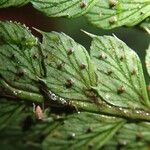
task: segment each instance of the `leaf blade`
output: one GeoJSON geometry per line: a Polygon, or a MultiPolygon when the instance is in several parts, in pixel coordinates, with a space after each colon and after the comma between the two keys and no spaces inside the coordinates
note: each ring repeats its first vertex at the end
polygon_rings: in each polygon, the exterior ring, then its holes
{"type": "Polygon", "coordinates": [[[125,122],[122,119],[120,120],[114,118],[114,120],[112,119],[114,122],[110,125],[109,122],[111,118],[103,116],[98,116],[95,114],[85,113],[81,113],[79,114],[72,115],[66,120],[65,120],[63,125],[61,125],[48,135],[46,139],[45,139],[43,143],[43,147],[45,150],[49,150],[51,148],[59,149],[60,150],[65,148],[66,149],[73,149],[71,150],[78,149],[87,149],[91,147],[96,150],[101,148],[115,133],[125,122]]]}
{"type": "Polygon", "coordinates": [[[134,108],[139,107],[139,108],[147,105],[149,108],[149,100],[147,94],[145,81],[142,68],[141,63],[138,57],[134,51],[130,49],[127,45],[117,38],[116,37],[106,36],[102,37],[94,36],[93,39],[91,46],[91,56],[94,63],[98,71],[99,84],[99,88],[98,90],[100,94],[105,100],[111,104],[118,106],[125,107],[129,107],[129,108],[133,106],[134,108]],[[132,97],[132,99],[129,98],[132,97]]]}
{"type": "Polygon", "coordinates": [[[17,122],[18,117],[19,119],[21,118],[23,113],[22,113],[25,107],[25,105],[21,103],[17,103],[12,101],[9,101],[5,99],[0,98],[1,103],[0,108],[0,122],[1,126],[0,127],[0,131],[3,132],[3,130],[14,123],[15,121],[17,122]]]}
{"type": "Polygon", "coordinates": [[[88,98],[84,92],[84,91],[92,89],[91,88],[91,86],[95,86],[96,84],[96,77],[93,65],[87,52],[84,47],[74,41],[74,40],[62,33],[61,34],[54,32],[50,33],[42,33],[43,35],[43,46],[44,52],[47,58],[46,58],[45,62],[47,70],[47,77],[43,78],[48,86],[49,90],[51,90],[55,93],[64,98],[70,99],[83,100],[83,101],[88,99],[88,98]]]}
{"type": "Polygon", "coordinates": [[[37,0],[32,0],[31,3],[33,4],[33,8],[34,7],[48,16],[53,17],[59,17],[63,16],[72,17],[76,17],[80,16],[84,14],[95,4],[97,0],[86,0],[86,3],[85,1],[77,0],[71,0],[73,1],[65,0],[55,0],[57,1],[50,0],[46,0],[42,2],[43,1],[37,0]]]}
{"type": "Polygon", "coordinates": [[[12,0],[14,1],[10,0],[1,0],[0,3],[0,8],[5,8],[13,6],[14,7],[19,7],[25,5],[26,4],[31,0],[12,0]]]}
{"type": "Polygon", "coordinates": [[[104,150],[107,149],[116,149],[116,147],[123,147],[123,149],[128,150],[128,149],[135,150],[138,148],[139,148],[143,150],[148,150],[149,148],[149,143],[148,145],[149,138],[148,138],[150,133],[149,130],[150,126],[149,123],[139,123],[137,124],[133,123],[129,123],[131,124],[126,124],[119,130],[118,134],[115,135],[111,141],[106,144],[106,146],[104,146],[104,150]]]}
{"type": "Polygon", "coordinates": [[[93,6],[87,14],[87,17],[90,22],[98,27],[106,29],[110,29],[122,26],[124,25],[129,26],[133,26],[137,24],[142,21],[150,15],[149,11],[150,9],[149,4],[149,0],[143,0],[145,1],[137,0],[133,1],[127,0],[116,0],[112,1],[108,0],[98,0],[100,1],[96,3],[94,7],[93,6]]]}
{"type": "Polygon", "coordinates": [[[0,70],[1,80],[3,80],[9,84],[9,86],[12,86],[17,89],[38,93],[40,91],[39,90],[35,82],[37,79],[37,77],[41,77],[43,73],[41,62],[42,56],[40,55],[41,53],[37,45],[37,40],[26,27],[18,23],[14,22],[15,23],[9,22],[0,22],[0,37],[1,41],[0,46],[0,70]]]}

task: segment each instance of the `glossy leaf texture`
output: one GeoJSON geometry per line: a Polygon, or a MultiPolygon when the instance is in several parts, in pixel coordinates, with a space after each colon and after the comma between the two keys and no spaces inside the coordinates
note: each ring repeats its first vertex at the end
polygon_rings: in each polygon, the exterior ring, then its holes
{"type": "Polygon", "coordinates": [[[117,27],[123,26],[124,25],[129,26],[133,26],[139,23],[145,19],[145,18],[149,17],[150,13],[150,1],[148,0],[133,0],[135,1],[127,0],[99,0],[90,10],[87,14],[88,19],[90,22],[98,27],[106,29],[111,29],[117,27]]]}
{"type": "Polygon", "coordinates": [[[90,98],[86,95],[86,91],[90,90],[92,86],[96,86],[96,77],[94,67],[88,53],[87,52],[85,48],[81,45],[75,42],[74,40],[63,33],[59,33],[55,32],[47,33],[42,32],[43,37],[43,41],[42,45],[44,50],[45,59],[45,63],[47,72],[46,78],[43,78],[48,88],[48,89],[62,97],[65,98],[73,100],[85,101],[86,100],[90,101],[90,98]]]}
{"type": "Polygon", "coordinates": [[[116,37],[110,36],[104,36],[100,37],[100,36],[91,35],[93,39],[90,50],[92,59],[96,68],[97,68],[98,82],[98,87],[97,89],[100,95],[109,103],[116,106],[120,106],[124,107],[135,108],[149,107],[150,105],[149,100],[147,94],[145,81],[142,68],[140,59],[139,58],[135,52],[131,49],[123,42],[116,37]]]}
{"type": "Polygon", "coordinates": [[[0,8],[4,8],[12,6],[17,7],[18,7],[22,6],[26,4],[31,0],[1,0],[0,3],[0,8]]]}
{"type": "Polygon", "coordinates": [[[52,149],[59,150],[67,149],[74,150],[78,149],[85,150],[92,149],[97,150],[101,148],[106,142],[112,138],[112,137],[116,132],[125,122],[123,119],[118,119],[111,117],[89,113],[79,113],[81,114],[76,114],[68,116],[68,118],[60,125],[52,131],[51,132],[44,141],[43,144],[43,148],[44,150],[48,150],[52,149]]]}
{"type": "Polygon", "coordinates": [[[149,46],[146,52],[146,54],[145,61],[148,74],[150,75],[150,46],[149,46]]]}
{"type": "Polygon", "coordinates": [[[97,1],[98,0],[70,0],[72,1],[68,0],[43,0],[45,1],[37,0],[32,0],[31,3],[33,4],[33,8],[34,7],[48,16],[53,17],[67,16],[68,17],[75,17],[80,16],[86,13],[97,1]]]}
{"type": "Polygon", "coordinates": [[[27,91],[34,92],[38,92],[39,90],[35,83],[38,77],[41,77],[43,73],[41,62],[41,53],[40,49],[37,45],[37,38],[35,38],[27,28],[18,23],[6,22],[0,22],[0,71],[1,81],[2,83],[2,79],[10,86],[12,86],[17,89],[27,91]]]}
{"type": "Polygon", "coordinates": [[[116,150],[116,148],[120,149],[129,150],[136,150],[138,149],[143,150],[149,150],[149,138],[150,134],[149,130],[150,128],[150,124],[148,123],[136,123],[138,124],[132,123],[128,123],[130,124],[125,124],[117,133],[102,149],[103,150],[116,150]]]}

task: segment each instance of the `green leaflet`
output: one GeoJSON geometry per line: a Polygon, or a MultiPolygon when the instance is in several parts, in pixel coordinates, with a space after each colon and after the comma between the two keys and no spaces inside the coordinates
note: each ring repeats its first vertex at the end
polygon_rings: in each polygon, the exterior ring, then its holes
{"type": "Polygon", "coordinates": [[[35,82],[37,78],[42,76],[43,75],[43,71],[41,63],[41,52],[38,47],[37,40],[26,27],[21,25],[17,23],[5,22],[0,22],[0,74],[1,76],[9,86],[12,86],[17,89],[22,90],[33,92],[38,92],[39,90],[36,86],[35,82]]]}
{"type": "MultiPolygon", "coordinates": [[[[29,149],[33,148],[35,146],[28,145],[27,142],[28,141],[27,136],[29,136],[29,134],[26,135],[26,132],[32,129],[32,127],[35,123],[34,118],[32,107],[32,105],[26,105],[23,101],[21,102],[12,101],[9,97],[9,99],[0,98],[0,140],[1,138],[0,143],[1,148],[8,149],[22,150],[29,149]]],[[[33,140],[32,140],[33,142],[35,141],[33,140]]],[[[33,133],[32,131],[31,133],[33,133]]],[[[37,136],[36,138],[38,138],[37,136]]],[[[34,132],[35,134],[35,131],[34,132]]],[[[31,140],[30,141],[31,143],[31,140]]],[[[37,147],[36,148],[37,150],[37,147]]]]}
{"type": "Polygon", "coordinates": [[[20,6],[24,5],[28,3],[32,3],[33,7],[50,17],[60,17],[64,16],[70,18],[74,17],[78,17],[86,14],[87,17],[90,22],[98,27],[106,29],[110,29],[121,26],[125,25],[128,26],[132,26],[136,25],[141,22],[146,18],[150,16],[150,0],[136,0],[132,1],[128,0],[54,0],[12,0],[1,0],[0,4],[0,8],[3,8],[13,6],[20,6]]]}
{"type": "Polygon", "coordinates": [[[146,87],[140,60],[133,50],[132,50],[124,43],[115,37],[111,36],[103,36],[101,37],[89,34],[93,39],[91,46],[90,57],[85,48],[63,33],[59,33],[55,32],[47,33],[39,31],[43,36],[42,44],[35,38],[27,28],[17,23],[7,22],[0,22],[0,95],[13,97],[17,91],[20,98],[15,101],[11,101],[0,99],[0,124],[2,124],[0,130],[5,129],[0,135],[3,140],[0,143],[13,143],[13,135],[17,135],[16,140],[20,135],[20,144],[25,140],[27,145],[31,143],[38,148],[42,145],[43,149],[47,150],[52,149],[73,149],[71,150],[92,148],[95,150],[102,148],[107,143],[106,148],[114,147],[118,147],[119,140],[130,142],[126,149],[131,149],[135,147],[135,138],[141,131],[144,137],[143,141],[138,143],[143,149],[147,144],[149,133],[149,123],[141,122],[144,120],[150,121],[150,114],[148,110],[150,106],[146,90],[146,87]],[[78,113],[74,110],[74,114],[69,114],[62,107],[62,103],[53,108],[49,114],[48,118],[44,118],[40,125],[34,121],[34,125],[25,132],[21,133],[20,121],[24,123],[29,114],[30,120],[34,119],[31,105],[27,107],[24,102],[21,103],[20,99],[35,102],[43,103],[43,93],[45,97],[46,108],[53,106],[49,102],[48,96],[54,101],[57,95],[69,102],[68,106],[71,110],[73,104],[76,110],[82,112],[78,113]],[[60,111],[61,116],[57,116],[57,112],[56,107],[61,107],[63,114],[60,111]],[[8,136],[11,141],[6,141],[8,136]],[[25,95],[19,95],[20,91],[25,95]],[[140,122],[135,124],[136,120],[140,122]],[[109,142],[112,138],[113,140],[109,142]]]}
{"type": "Polygon", "coordinates": [[[0,134],[1,136],[6,129],[6,132],[9,127],[13,128],[13,126],[19,126],[20,124],[27,116],[32,114],[33,113],[29,106],[27,108],[24,102],[20,102],[16,103],[17,102],[10,100],[12,99],[8,99],[0,98],[0,132],[1,130],[0,134]]]}
{"type": "Polygon", "coordinates": [[[43,78],[46,84],[49,89],[50,90],[62,97],[65,98],[73,100],[77,100],[83,101],[88,100],[90,101],[89,97],[86,95],[86,91],[90,90],[92,86],[96,86],[96,78],[94,69],[92,63],[88,54],[85,48],[66,35],[62,33],[50,32],[52,33],[46,33],[42,32],[43,37],[43,41],[42,45],[44,50],[44,54],[46,58],[45,61],[47,73],[46,78],[43,78]]]}
{"type": "Polygon", "coordinates": [[[125,150],[138,150],[136,149],[145,150],[149,150],[149,144],[150,128],[150,124],[148,123],[137,123],[139,124],[132,123],[128,123],[130,124],[125,124],[110,141],[106,144],[102,150],[116,150],[116,146],[118,149],[121,148],[125,150]]]}
{"type": "Polygon", "coordinates": [[[87,113],[79,113],[81,114],[76,114],[68,116],[69,117],[65,120],[63,124],[61,124],[49,134],[43,143],[43,149],[46,150],[54,149],[57,150],[62,150],[66,149],[75,150],[79,149],[84,150],[92,149],[97,150],[101,148],[115,133],[125,122],[124,120],[95,114],[87,113]]]}
{"type": "Polygon", "coordinates": [[[128,26],[133,26],[137,24],[142,21],[150,15],[150,0],[133,0],[135,1],[127,0],[99,0],[90,10],[87,14],[88,19],[90,22],[98,27],[106,29],[109,29],[125,25],[128,26]]]}
{"type": "Polygon", "coordinates": [[[98,87],[97,89],[99,93],[107,102],[116,106],[128,107],[133,108],[140,108],[144,106],[149,107],[150,105],[147,94],[145,82],[141,64],[140,60],[136,53],[131,49],[123,42],[117,38],[115,37],[109,36],[105,36],[101,37],[92,35],[93,39],[91,46],[91,56],[96,68],[97,68],[97,74],[99,79],[98,82],[98,87]]]}
{"type": "Polygon", "coordinates": [[[98,0],[84,0],[86,1],[78,0],[47,0],[42,1],[40,0],[31,0],[32,5],[33,3],[33,7],[34,7],[48,16],[53,17],[67,16],[68,17],[75,17],[80,16],[86,13],[97,1],[98,0]]]}
{"type": "Polygon", "coordinates": [[[14,121],[17,120],[18,117],[25,107],[23,104],[17,104],[16,102],[10,101],[10,102],[4,99],[0,98],[0,131],[1,133],[4,129],[5,128],[10,125],[13,124],[14,121]]]}
{"type": "Polygon", "coordinates": [[[149,46],[146,52],[146,54],[145,61],[148,74],[150,75],[150,46],[149,46]]]}
{"type": "Polygon", "coordinates": [[[26,47],[24,46],[31,48],[33,47],[31,46],[37,45],[37,39],[33,36],[29,30],[25,25],[21,25],[20,23],[9,21],[11,22],[5,21],[7,22],[2,22],[1,20],[0,24],[0,28],[1,43],[3,42],[12,43],[10,44],[15,44],[21,48],[26,47]]]}
{"type": "Polygon", "coordinates": [[[15,6],[13,7],[18,6],[16,7],[22,6],[28,3],[30,0],[1,0],[0,3],[0,8],[4,8],[12,6],[15,6]]]}
{"type": "Polygon", "coordinates": [[[53,119],[53,118],[52,114],[53,115],[52,113],[50,117],[49,115],[48,121],[42,121],[40,123],[40,121],[33,124],[31,128],[25,132],[24,137],[25,135],[26,140],[29,141],[35,142],[35,143],[40,145],[53,130],[62,122],[61,118],[59,121],[59,119],[57,120],[53,119]],[[39,138],[43,137],[42,138],[42,139],[39,138]],[[51,118],[51,121],[49,121],[50,120],[51,118]]]}

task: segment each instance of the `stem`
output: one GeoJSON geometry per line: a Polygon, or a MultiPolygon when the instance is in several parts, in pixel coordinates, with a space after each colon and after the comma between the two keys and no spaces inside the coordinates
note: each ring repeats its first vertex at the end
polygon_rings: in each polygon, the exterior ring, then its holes
{"type": "Polygon", "coordinates": [[[26,100],[33,102],[42,103],[44,102],[44,100],[43,96],[42,96],[39,94],[28,92],[16,89],[7,84],[4,80],[0,80],[0,84],[2,85],[2,89],[3,87],[5,91],[6,88],[7,92],[6,93],[10,96],[14,96],[14,97],[19,99],[26,100]]]}
{"type": "MultiPolygon", "coordinates": [[[[96,103],[91,103],[84,101],[86,102],[76,101],[71,101],[71,104],[77,108],[80,111],[94,112],[94,113],[107,115],[112,116],[120,117],[121,118],[125,118],[129,120],[147,121],[150,122],[150,112],[140,109],[135,109],[127,108],[116,106],[110,105],[101,100],[100,100],[96,103]]],[[[0,84],[1,84],[3,88],[7,90],[7,94],[10,96],[13,96],[20,99],[25,100],[26,100],[37,103],[42,103],[44,102],[44,98],[42,95],[34,93],[24,91],[16,89],[7,84],[4,80],[0,80],[0,84]]]]}
{"type": "Polygon", "coordinates": [[[76,101],[72,101],[72,104],[76,106],[77,107],[79,111],[85,111],[92,112],[96,113],[101,114],[112,116],[114,116],[127,119],[129,120],[140,121],[146,121],[150,122],[150,112],[139,109],[133,109],[121,107],[113,106],[106,104],[108,103],[103,102],[99,102],[99,104],[97,105],[91,103],[85,102],[76,101]]]}

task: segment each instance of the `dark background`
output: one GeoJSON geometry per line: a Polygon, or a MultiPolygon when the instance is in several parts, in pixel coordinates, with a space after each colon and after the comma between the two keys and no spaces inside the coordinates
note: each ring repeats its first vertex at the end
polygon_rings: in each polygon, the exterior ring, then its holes
{"type": "MultiPolygon", "coordinates": [[[[143,64],[144,70],[146,77],[146,79],[149,83],[147,73],[145,69],[145,62],[144,64],[145,53],[150,41],[150,35],[149,35],[143,31],[136,27],[132,28],[128,28],[124,27],[118,28],[111,30],[103,30],[96,27],[90,24],[86,19],[86,17],[81,17],[73,19],[61,18],[51,18],[47,17],[36,10],[31,6],[33,5],[26,5],[26,6],[19,8],[13,8],[1,9],[0,12],[0,20],[10,20],[20,22],[27,25],[25,26],[29,26],[32,31],[32,26],[33,27],[34,27],[44,31],[54,31],[63,32],[67,34],[72,37],[76,41],[84,46],[88,49],[89,49],[91,39],[79,30],[82,29],[86,31],[99,35],[112,35],[113,32],[118,38],[119,38],[125,42],[130,47],[137,52],[141,59],[143,64]]],[[[34,31],[31,32],[37,36],[39,35],[34,31]]]]}

